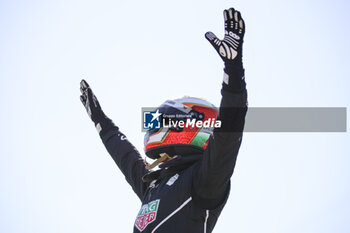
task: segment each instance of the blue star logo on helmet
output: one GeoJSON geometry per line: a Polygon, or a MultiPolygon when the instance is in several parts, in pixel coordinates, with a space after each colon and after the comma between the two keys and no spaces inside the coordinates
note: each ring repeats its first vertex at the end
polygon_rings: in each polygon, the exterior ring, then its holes
{"type": "Polygon", "coordinates": [[[157,111],[144,111],[143,114],[143,128],[146,129],[160,129],[161,127],[161,115],[162,115],[159,111],[159,109],[155,110],[157,111]]]}

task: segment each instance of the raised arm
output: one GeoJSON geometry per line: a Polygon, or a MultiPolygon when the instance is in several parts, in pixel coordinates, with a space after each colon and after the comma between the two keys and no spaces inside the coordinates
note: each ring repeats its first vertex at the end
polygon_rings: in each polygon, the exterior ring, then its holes
{"type": "Polygon", "coordinates": [[[222,123],[221,128],[214,129],[214,133],[210,140],[208,146],[204,153],[203,161],[195,176],[193,187],[193,194],[197,202],[204,208],[213,209],[220,205],[225,199],[229,191],[230,185],[230,177],[232,176],[241,142],[247,108],[247,94],[244,76],[244,71],[242,63],[242,47],[245,28],[244,22],[239,12],[232,8],[224,11],[225,27],[225,35],[223,40],[218,39],[214,34],[210,32],[206,33],[206,37],[216,50],[225,63],[224,76],[221,93],[222,97],[218,118],[222,123]]]}
{"type": "Polygon", "coordinates": [[[98,101],[88,84],[85,80],[82,80],[80,84],[81,94],[80,98],[86,109],[88,114],[94,123],[97,130],[107,150],[122,172],[126,179],[140,199],[142,199],[147,184],[142,181],[142,176],[147,173],[144,162],[136,149],[119,130],[109,118],[104,114],[98,101]]]}

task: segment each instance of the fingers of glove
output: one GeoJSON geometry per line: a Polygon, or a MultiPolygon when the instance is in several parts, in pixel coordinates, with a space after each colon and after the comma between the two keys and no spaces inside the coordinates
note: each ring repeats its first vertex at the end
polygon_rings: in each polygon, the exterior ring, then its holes
{"type": "Polygon", "coordinates": [[[91,106],[92,103],[94,103],[94,107],[97,107],[95,103],[96,103],[96,99],[95,101],[96,98],[94,98],[94,95],[90,87],[89,89],[88,87],[87,92],[87,98],[91,106]]]}
{"type": "Polygon", "coordinates": [[[231,7],[230,12],[232,11],[233,16],[231,20],[230,18],[231,23],[230,21],[229,27],[235,30],[240,34],[243,34],[245,30],[245,25],[240,12],[235,10],[232,8],[231,7]]]}
{"type": "Polygon", "coordinates": [[[242,17],[240,11],[235,11],[235,15],[234,20],[238,22],[239,22],[240,19],[241,21],[242,17]]]}
{"type": "Polygon", "coordinates": [[[245,24],[243,19],[240,19],[239,24],[239,32],[240,34],[244,34],[245,30],[245,24]]]}
{"type": "Polygon", "coordinates": [[[88,99],[90,106],[90,107],[94,109],[93,111],[97,111],[96,110],[98,111],[102,109],[101,108],[96,96],[94,94],[91,89],[92,88],[88,88],[87,91],[88,99]]]}
{"type": "Polygon", "coordinates": [[[87,99],[85,95],[81,95],[80,98],[80,99],[84,106],[86,105],[86,101],[87,99]]]}
{"type": "Polygon", "coordinates": [[[228,31],[233,30],[237,30],[239,26],[239,12],[234,9],[235,8],[231,8],[229,9],[224,11],[224,17],[227,16],[227,22],[225,19],[225,27],[228,31]]]}
{"type": "Polygon", "coordinates": [[[215,34],[211,32],[207,32],[205,35],[206,38],[217,51],[219,47],[221,43],[221,42],[216,36],[215,34]]]}
{"type": "Polygon", "coordinates": [[[237,15],[238,19],[239,31],[240,34],[244,34],[245,30],[245,24],[240,12],[237,11],[238,14],[237,15]]]}
{"type": "Polygon", "coordinates": [[[236,12],[234,8],[230,8],[228,11],[228,16],[229,18],[227,19],[232,20],[234,16],[235,11],[236,12]]]}
{"type": "Polygon", "coordinates": [[[228,10],[224,10],[223,13],[224,17],[224,21],[227,22],[229,19],[229,14],[228,10]]]}
{"type": "Polygon", "coordinates": [[[84,94],[84,93],[89,87],[88,83],[83,79],[82,79],[80,83],[80,89],[82,94],[84,94]]]}

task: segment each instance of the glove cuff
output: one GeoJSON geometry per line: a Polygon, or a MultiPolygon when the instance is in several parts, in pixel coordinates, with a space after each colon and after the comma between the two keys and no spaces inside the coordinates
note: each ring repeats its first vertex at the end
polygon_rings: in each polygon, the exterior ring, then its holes
{"type": "Polygon", "coordinates": [[[113,121],[106,116],[102,116],[98,121],[94,121],[96,129],[98,129],[97,130],[101,137],[102,136],[107,133],[110,129],[117,128],[118,128],[113,122],[113,121]]]}
{"type": "Polygon", "coordinates": [[[241,59],[236,61],[226,62],[225,61],[224,76],[222,89],[229,92],[234,93],[240,92],[244,90],[246,86],[244,74],[244,70],[241,59]]]}

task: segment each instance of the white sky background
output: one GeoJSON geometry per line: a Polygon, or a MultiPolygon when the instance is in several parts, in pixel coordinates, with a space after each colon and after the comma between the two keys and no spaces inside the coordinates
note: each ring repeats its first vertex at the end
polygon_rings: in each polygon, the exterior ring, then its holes
{"type": "MultiPolygon", "coordinates": [[[[90,83],[105,112],[143,153],[143,135],[140,128],[141,107],[156,106],[168,99],[187,95],[203,97],[219,105],[223,63],[204,36],[205,31],[211,30],[222,38],[224,29],[222,10],[233,6],[241,11],[247,25],[244,48],[244,62],[250,107],[346,107],[350,107],[349,80],[350,54],[349,5],[345,0],[303,1],[161,1],[13,1],[2,0],[0,4],[0,98],[2,131],[0,138],[0,233],[60,233],[131,232],[140,203],[106,151],[98,136],[79,99],[79,83],[82,77],[90,83]]],[[[245,133],[232,183],[231,196],[213,232],[257,232],[282,233],[309,232],[327,233],[331,232],[344,233],[350,231],[349,144],[349,133],[245,133]]]]}

